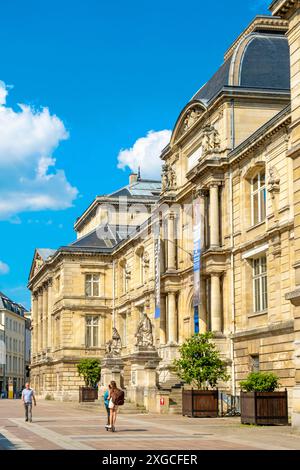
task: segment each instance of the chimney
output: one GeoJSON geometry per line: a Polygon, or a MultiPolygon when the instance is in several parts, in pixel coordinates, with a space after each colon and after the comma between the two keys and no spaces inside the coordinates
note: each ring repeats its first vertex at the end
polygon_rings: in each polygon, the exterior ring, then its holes
{"type": "Polygon", "coordinates": [[[130,186],[135,183],[136,183],[138,179],[138,175],[135,173],[131,173],[129,177],[129,184],[130,186]]]}

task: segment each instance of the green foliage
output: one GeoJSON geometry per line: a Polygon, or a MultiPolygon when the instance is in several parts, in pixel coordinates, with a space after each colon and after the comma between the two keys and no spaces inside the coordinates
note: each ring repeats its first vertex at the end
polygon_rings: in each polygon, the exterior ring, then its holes
{"type": "Polygon", "coordinates": [[[87,359],[82,359],[78,365],[77,364],[77,368],[79,375],[84,379],[86,387],[93,387],[99,382],[101,374],[101,366],[99,360],[95,359],[91,359],[89,358],[87,359]]]}
{"type": "Polygon", "coordinates": [[[248,375],[246,380],[240,382],[241,389],[242,391],[251,392],[255,391],[260,392],[272,392],[280,386],[279,380],[277,376],[273,373],[261,372],[253,372],[248,375]]]}
{"type": "Polygon", "coordinates": [[[220,380],[226,381],[230,379],[226,371],[226,363],[221,359],[219,351],[216,350],[215,344],[211,341],[214,337],[211,332],[200,334],[196,334],[185,341],[179,350],[180,354],[180,359],[173,362],[176,369],[178,376],[188,384],[197,386],[198,389],[201,389],[210,387],[215,388],[219,379],[220,380]]]}

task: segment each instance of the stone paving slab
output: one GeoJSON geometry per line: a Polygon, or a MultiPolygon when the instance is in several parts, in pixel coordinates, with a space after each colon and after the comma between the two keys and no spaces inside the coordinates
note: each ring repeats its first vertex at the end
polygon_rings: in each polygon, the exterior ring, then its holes
{"type": "Polygon", "coordinates": [[[107,432],[104,427],[106,420],[106,413],[104,409],[100,409],[97,415],[92,411],[82,410],[70,403],[39,401],[37,407],[33,409],[33,423],[25,423],[23,415],[24,411],[20,400],[0,400],[0,450],[36,449],[55,450],[61,449],[76,450],[151,450],[155,449],[162,450],[284,450],[292,449],[300,450],[300,435],[293,433],[291,427],[266,427],[246,426],[240,425],[240,418],[196,419],[188,418],[177,415],[131,414],[118,416],[116,433],[107,432]]]}

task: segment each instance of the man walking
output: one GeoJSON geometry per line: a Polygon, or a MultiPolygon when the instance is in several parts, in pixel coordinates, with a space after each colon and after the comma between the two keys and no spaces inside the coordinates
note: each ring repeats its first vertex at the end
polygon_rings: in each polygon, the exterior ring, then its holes
{"type": "Polygon", "coordinates": [[[34,404],[35,407],[36,405],[36,401],[33,389],[30,388],[30,384],[26,383],[24,388],[22,392],[22,399],[24,404],[25,412],[25,420],[27,423],[29,419],[30,424],[32,421],[32,400],[34,404]]]}

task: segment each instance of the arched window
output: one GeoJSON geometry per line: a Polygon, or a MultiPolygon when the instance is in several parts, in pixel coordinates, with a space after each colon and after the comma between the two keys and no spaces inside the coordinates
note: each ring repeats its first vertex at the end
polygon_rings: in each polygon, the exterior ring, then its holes
{"type": "Polygon", "coordinates": [[[259,223],[264,221],[266,217],[266,192],[265,173],[265,169],[261,169],[260,171],[255,174],[251,180],[251,220],[253,226],[259,223]]]}

